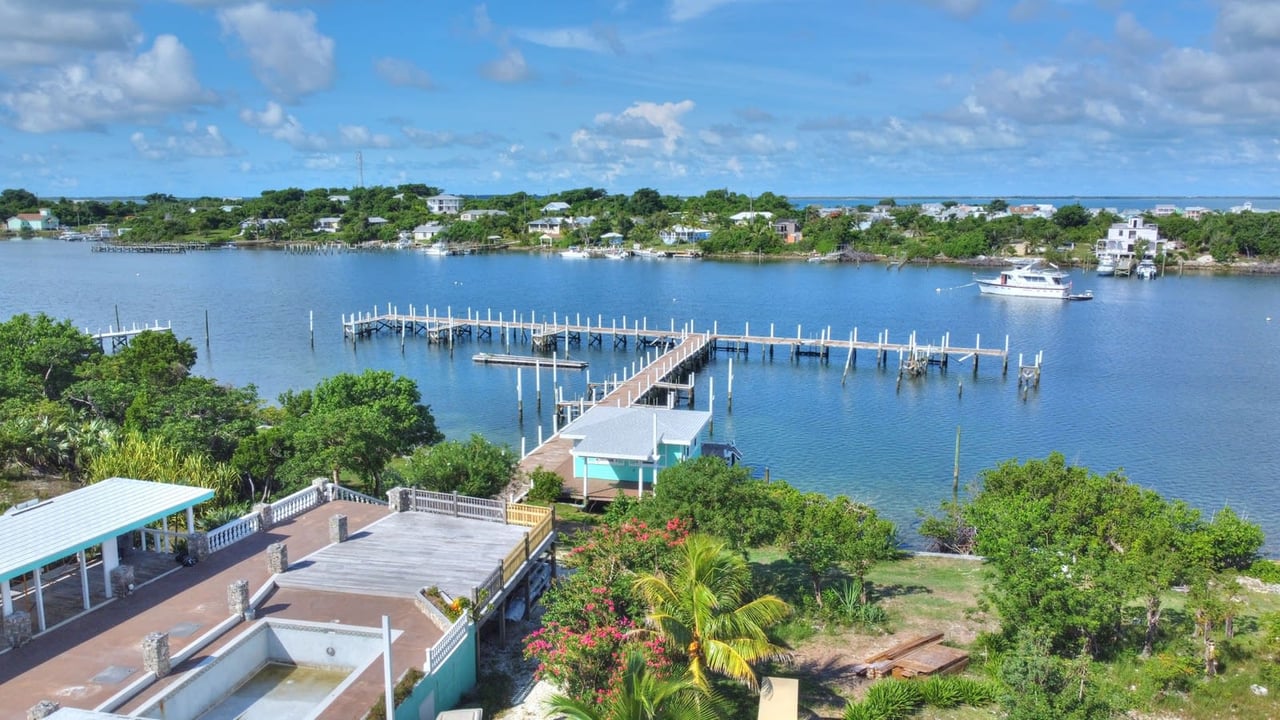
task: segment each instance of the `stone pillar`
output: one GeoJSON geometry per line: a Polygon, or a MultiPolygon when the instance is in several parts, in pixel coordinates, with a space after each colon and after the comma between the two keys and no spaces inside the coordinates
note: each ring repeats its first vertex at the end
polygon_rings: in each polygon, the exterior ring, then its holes
{"type": "Polygon", "coordinates": [[[255,614],[253,609],[250,605],[249,589],[247,580],[242,579],[229,584],[227,594],[229,613],[234,616],[240,616],[247,620],[252,620],[255,614]]]}
{"type": "Polygon", "coordinates": [[[265,531],[273,526],[273,513],[271,505],[266,503],[258,503],[253,506],[252,510],[260,516],[261,530],[265,531]]]}
{"type": "Polygon", "coordinates": [[[329,521],[329,539],[331,543],[338,543],[345,542],[348,537],[348,529],[347,516],[339,514],[331,517],[329,521]]]}
{"type": "Polygon", "coordinates": [[[123,564],[114,568],[110,574],[110,580],[112,596],[121,598],[129,596],[134,590],[136,585],[135,578],[135,570],[133,565],[123,564]]]}
{"type": "Polygon", "coordinates": [[[321,477],[313,478],[312,484],[317,492],[319,504],[323,504],[333,499],[330,496],[330,484],[327,478],[321,477]]]}
{"type": "Polygon", "coordinates": [[[30,615],[27,611],[17,610],[4,617],[3,622],[4,638],[11,647],[19,647],[30,641],[33,636],[33,628],[30,615]]]}
{"type": "Polygon", "coordinates": [[[202,532],[185,534],[185,538],[187,546],[187,552],[189,556],[198,561],[206,560],[210,555],[208,539],[206,533],[202,532]]]}
{"type": "Polygon", "coordinates": [[[281,542],[277,542],[268,546],[267,551],[267,560],[268,570],[273,573],[283,573],[287,571],[288,567],[287,545],[281,542]]]}
{"type": "Polygon", "coordinates": [[[167,676],[171,670],[171,663],[168,633],[160,632],[151,632],[143,639],[142,646],[144,669],[155,674],[159,679],[167,676]]]}
{"type": "Polygon", "coordinates": [[[27,720],[42,720],[49,717],[60,709],[60,704],[49,700],[41,700],[40,702],[28,709],[26,716],[27,720]]]}
{"type": "Polygon", "coordinates": [[[408,512],[411,508],[411,490],[404,488],[394,488],[388,492],[389,505],[391,512],[408,512]]]}

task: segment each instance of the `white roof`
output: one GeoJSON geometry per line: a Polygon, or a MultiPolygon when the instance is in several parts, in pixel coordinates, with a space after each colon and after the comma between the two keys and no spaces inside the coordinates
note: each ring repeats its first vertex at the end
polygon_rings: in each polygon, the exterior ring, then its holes
{"type": "Polygon", "coordinates": [[[552,201],[542,207],[542,212],[552,212],[570,209],[571,204],[561,201],[552,201]]]}
{"type": "Polygon", "coordinates": [[[435,200],[439,201],[444,200],[463,200],[464,198],[455,195],[449,194],[440,194],[426,198],[429,200],[435,200]]]}
{"type": "Polygon", "coordinates": [[[0,517],[0,581],[5,581],[62,558],[191,507],[214,496],[213,490],[190,486],[122,478],[111,478],[20,510],[11,509],[0,517]]]}
{"type": "Polygon", "coordinates": [[[571,455],[647,461],[655,461],[654,452],[655,418],[658,444],[691,446],[712,416],[707,411],[679,410],[638,406],[631,408],[599,405],[592,408],[561,430],[561,436],[577,441],[571,455]]]}

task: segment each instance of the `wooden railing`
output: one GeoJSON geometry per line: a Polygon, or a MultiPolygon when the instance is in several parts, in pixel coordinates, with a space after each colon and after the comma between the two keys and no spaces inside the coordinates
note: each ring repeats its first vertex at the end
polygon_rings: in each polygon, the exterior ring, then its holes
{"type": "Polygon", "coordinates": [[[418,489],[413,489],[411,509],[416,511],[503,523],[507,520],[503,501],[466,496],[453,493],[442,493],[418,489]]]}
{"type": "Polygon", "coordinates": [[[245,515],[207,533],[208,546],[211,553],[225,548],[239,540],[259,532],[261,528],[261,514],[254,512],[245,515]]]}
{"type": "Polygon", "coordinates": [[[523,504],[506,504],[506,523],[511,524],[535,527],[552,514],[550,508],[523,504]]]}
{"type": "Polygon", "coordinates": [[[523,542],[511,550],[504,559],[502,565],[502,581],[503,585],[510,581],[519,571],[525,562],[536,556],[540,547],[553,530],[554,522],[554,516],[547,508],[529,508],[546,511],[542,519],[525,534],[523,542]]]}
{"type": "Polygon", "coordinates": [[[307,487],[281,499],[271,504],[271,520],[274,525],[301,514],[320,504],[320,490],[314,487],[307,487]]]}
{"type": "Polygon", "coordinates": [[[435,644],[426,650],[426,659],[424,671],[428,676],[446,661],[451,653],[465,640],[470,619],[464,612],[435,644]]]}

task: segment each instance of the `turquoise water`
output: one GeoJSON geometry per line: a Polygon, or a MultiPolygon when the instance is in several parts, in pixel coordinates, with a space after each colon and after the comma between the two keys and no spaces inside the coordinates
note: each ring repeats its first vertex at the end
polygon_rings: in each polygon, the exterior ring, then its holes
{"type": "MultiPolygon", "coordinates": [[[[1227,503],[1265,527],[1272,555],[1280,551],[1280,434],[1275,423],[1280,394],[1280,286],[1275,278],[1174,276],[1148,282],[1076,274],[1077,290],[1094,289],[1096,299],[1082,304],[979,296],[969,268],[911,266],[895,272],[881,266],[657,260],[581,261],[518,254],[439,258],[404,251],[302,256],[270,251],[231,250],[180,255],[91,254],[86,244],[47,241],[0,243],[0,315],[43,311],[96,331],[113,323],[116,305],[124,323],[161,320],[201,351],[196,371],[235,385],[254,383],[265,400],[339,372],[382,367],[415,379],[445,434],[458,439],[476,431],[519,450],[522,436],[532,448],[539,424],[550,434],[550,372],[543,372],[544,412],[534,409],[532,374],[524,372],[526,418],[516,421],[516,369],[474,365],[471,354],[499,349],[499,344],[472,340],[449,351],[410,337],[404,349],[390,336],[354,347],[341,336],[340,315],[392,305],[524,314],[643,319],[652,326],[693,322],[695,328],[766,333],[773,322],[777,335],[815,337],[829,325],[833,337],[871,339],[884,329],[897,341],[916,331],[921,342],[938,342],[948,330],[955,345],[1002,345],[1007,334],[1013,356],[1045,352],[1042,387],[1021,400],[1014,377],[1002,378],[995,361],[987,359],[975,381],[967,363],[895,386],[896,373],[878,370],[867,353],[842,387],[843,353],[834,353],[829,366],[807,357],[794,364],[783,355],[735,357],[733,412],[725,408],[729,355],[721,354],[699,374],[698,403],[705,409],[712,377],[716,388],[714,437],[735,440],[749,461],[806,490],[848,494],[871,502],[899,522],[912,543],[915,508],[931,508],[950,495],[955,429],[962,427],[961,481],[1006,458],[1040,457],[1055,450],[1100,472],[1121,468],[1132,480],[1212,512],[1227,503]],[[315,316],[314,348],[307,333],[310,312],[315,316]],[[205,311],[209,313],[210,345],[204,345],[205,311]]],[[[640,360],[635,351],[572,349],[573,356],[588,360],[593,381],[640,360]]],[[[575,397],[586,384],[586,372],[558,372],[566,397],[575,397]]]]}

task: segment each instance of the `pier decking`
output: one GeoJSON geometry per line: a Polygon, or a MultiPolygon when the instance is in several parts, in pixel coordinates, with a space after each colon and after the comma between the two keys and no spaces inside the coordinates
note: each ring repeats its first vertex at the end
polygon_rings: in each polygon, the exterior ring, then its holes
{"type": "Polygon", "coordinates": [[[109,327],[107,331],[92,333],[86,328],[85,332],[98,342],[100,347],[106,352],[108,341],[112,351],[128,344],[129,340],[144,332],[158,332],[162,331],[172,332],[171,322],[162,325],[158,320],[153,324],[144,324],[139,327],[136,323],[130,328],[117,328],[113,326],[109,327]]]}

